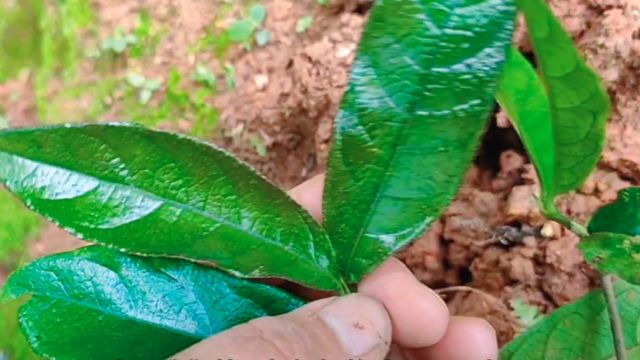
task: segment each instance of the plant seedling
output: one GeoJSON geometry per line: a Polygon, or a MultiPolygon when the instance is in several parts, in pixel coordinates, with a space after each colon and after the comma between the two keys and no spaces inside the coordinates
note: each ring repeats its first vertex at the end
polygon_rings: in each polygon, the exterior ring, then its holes
{"type": "MultiPolygon", "coordinates": [[[[615,204],[601,210],[586,229],[556,210],[554,198],[579,187],[599,159],[610,102],[597,77],[586,65],[544,0],[523,0],[517,3],[528,23],[540,74],[515,50],[510,49],[517,6],[512,0],[436,0],[416,6],[415,0],[379,1],[373,6],[336,124],[324,195],[324,222],[319,224],[283,192],[221,149],[187,137],[128,124],[77,125],[0,131],[0,180],[32,209],[95,246],[41,259],[13,273],[2,292],[6,301],[30,296],[20,310],[22,330],[38,355],[60,359],[163,359],[213,334],[256,317],[286,313],[304,302],[281,290],[249,280],[273,276],[312,288],[346,294],[387,258],[422,234],[450,203],[474,157],[494,105],[493,95],[510,115],[537,170],[542,187],[541,206],[544,213],[585,238],[582,248],[588,260],[603,272],[603,292],[596,291],[542,319],[501,351],[503,359],[623,359],[640,354],[640,340],[636,334],[640,317],[640,287],[621,280],[613,283],[612,273],[637,283],[638,253],[637,238],[638,218],[637,190],[627,190],[615,204]],[[216,263],[217,268],[207,267],[203,262],[216,263]]],[[[225,69],[230,88],[234,70],[230,63],[225,69]]],[[[144,86],[139,77],[131,85],[144,86]]]]}
{"type": "Polygon", "coordinates": [[[162,85],[162,81],[157,79],[147,79],[142,75],[134,73],[128,74],[126,79],[128,84],[134,88],[138,90],[138,100],[141,105],[145,105],[149,103],[155,93],[160,89],[162,85]]]}
{"type": "Polygon", "coordinates": [[[299,33],[303,33],[307,31],[313,24],[314,20],[313,16],[311,16],[307,15],[302,17],[297,21],[296,26],[296,32],[299,33]]]}
{"type": "Polygon", "coordinates": [[[217,79],[214,73],[205,65],[199,64],[196,68],[195,72],[193,76],[193,80],[205,86],[210,89],[215,89],[216,87],[217,79]]]}
{"type": "Polygon", "coordinates": [[[122,54],[130,47],[138,43],[138,40],[136,36],[132,34],[126,34],[123,29],[119,28],[114,32],[114,34],[106,39],[100,44],[100,48],[102,52],[115,54],[118,55],[122,54]]]}
{"type": "Polygon", "coordinates": [[[249,11],[249,15],[245,18],[239,19],[233,22],[227,31],[230,40],[234,42],[241,43],[249,50],[251,47],[253,38],[255,33],[256,40],[258,40],[258,34],[261,34],[258,41],[263,43],[261,46],[265,45],[268,41],[269,37],[265,35],[270,33],[264,29],[256,34],[256,32],[262,25],[266,17],[266,8],[261,4],[254,4],[249,11]]]}

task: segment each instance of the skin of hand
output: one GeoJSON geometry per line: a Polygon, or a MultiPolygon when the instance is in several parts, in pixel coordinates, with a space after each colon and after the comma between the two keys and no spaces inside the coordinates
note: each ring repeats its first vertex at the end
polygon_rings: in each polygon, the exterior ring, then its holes
{"type": "MultiPolygon", "coordinates": [[[[172,357],[179,360],[232,359],[236,360],[263,359],[285,360],[290,359],[303,359],[420,360],[481,360],[498,359],[498,348],[495,331],[487,321],[478,318],[451,316],[445,303],[436,293],[419,282],[407,267],[398,260],[393,258],[388,260],[362,281],[358,288],[358,293],[340,297],[332,297],[314,301],[295,311],[281,316],[259,318],[235,327],[203,341],[172,357]]],[[[320,222],[322,215],[322,199],[324,176],[320,175],[289,191],[289,195],[306,209],[320,222]]]]}

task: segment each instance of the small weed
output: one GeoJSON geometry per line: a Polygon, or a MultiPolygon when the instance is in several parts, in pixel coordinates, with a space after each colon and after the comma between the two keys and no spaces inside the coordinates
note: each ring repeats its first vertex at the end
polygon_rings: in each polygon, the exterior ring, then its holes
{"type": "Polygon", "coordinates": [[[160,89],[162,85],[162,81],[158,79],[149,79],[140,74],[134,73],[128,74],[126,79],[127,83],[138,91],[138,100],[141,105],[145,105],[149,103],[155,93],[160,89]]]}
{"type": "Polygon", "coordinates": [[[205,65],[199,64],[196,69],[193,75],[193,80],[202,85],[210,89],[215,89],[216,87],[217,79],[214,73],[205,65]]]}
{"type": "Polygon", "coordinates": [[[531,327],[539,322],[544,319],[544,316],[542,315],[537,307],[525,303],[522,299],[518,298],[513,298],[510,302],[511,307],[513,308],[513,312],[518,319],[526,329],[531,327]]]}
{"type": "Polygon", "coordinates": [[[297,21],[296,28],[296,32],[299,33],[303,33],[310,29],[313,24],[314,20],[315,19],[311,16],[305,16],[301,18],[297,21]]]}
{"type": "MultiPolygon", "coordinates": [[[[243,44],[247,49],[251,48],[254,38],[257,34],[256,32],[262,25],[266,17],[266,8],[261,4],[254,4],[249,11],[249,15],[245,18],[239,19],[233,22],[227,31],[230,41],[243,44]]],[[[270,37],[265,37],[264,32],[260,39],[264,46],[270,37]]]]}
{"type": "Polygon", "coordinates": [[[225,77],[228,90],[229,89],[235,89],[237,84],[236,83],[236,70],[234,65],[230,63],[226,63],[224,67],[225,71],[225,77]]]}

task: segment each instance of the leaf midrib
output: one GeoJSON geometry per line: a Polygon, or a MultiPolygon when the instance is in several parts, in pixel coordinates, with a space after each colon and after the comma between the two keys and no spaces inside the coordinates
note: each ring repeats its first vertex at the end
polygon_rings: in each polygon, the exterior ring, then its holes
{"type": "MultiPolygon", "coordinates": [[[[46,166],[48,166],[66,171],[98,181],[104,184],[108,184],[117,186],[137,192],[152,199],[164,202],[179,209],[190,211],[207,219],[212,220],[238,231],[244,232],[277,248],[286,253],[294,256],[294,258],[301,259],[315,270],[324,270],[324,268],[312,262],[308,261],[295,252],[288,251],[288,247],[251,230],[244,229],[236,224],[220,218],[210,213],[194,207],[190,204],[185,204],[136,187],[131,185],[102,179],[96,176],[72,170],[62,166],[47,163],[41,160],[36,160],[25,156],[12,153],[5,150],[0,152],[12,156],[46,166]]],[[[328,274],[335,279],[332,273],[324,271],[328,274]]],[[[97,242],[103,243],[105,242],[94,239],[97,242]]],[[[213,260],[211,259],[201,259],[204,260],[213,260]]]]}

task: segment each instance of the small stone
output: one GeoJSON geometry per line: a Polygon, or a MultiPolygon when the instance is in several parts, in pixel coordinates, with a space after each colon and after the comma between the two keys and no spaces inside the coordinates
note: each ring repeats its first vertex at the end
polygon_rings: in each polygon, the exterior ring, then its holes
{"type": "Polygon", "coordinates": [[[256,87],[260,90],[264,90],[267,86],[269,83],[269,78],[267,75],[263,74],[259,74],[254,77],[254,81],[256,85],[256,87]]]}
{"type": "Polygon", "coordinates": [[[543,226],[540,232],[541,235],[545,238],[551,238],[555,236],[554,226],[553,226],[552,222],[548,221],[547,220],[543,226]]]}

